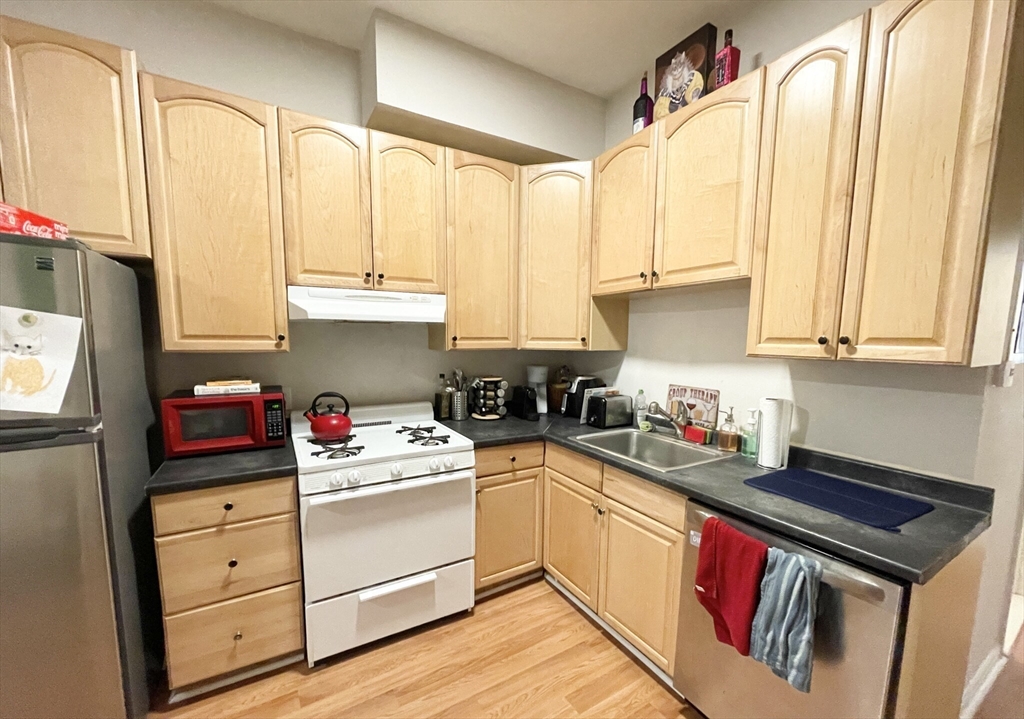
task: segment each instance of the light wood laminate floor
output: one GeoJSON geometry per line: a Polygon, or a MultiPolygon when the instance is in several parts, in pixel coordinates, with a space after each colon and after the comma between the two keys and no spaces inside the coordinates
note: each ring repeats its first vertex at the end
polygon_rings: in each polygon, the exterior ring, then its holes
{"type": "Polygon", "coordinates": [[[193,701],[152,711],[150,719],[228,719],[238,717],[468,717],[638,717],[699,719],[701,715],[674,696],[542,580],[478,603],[474,612],[349,653],[311,670],[303,663],[193,701]]]}

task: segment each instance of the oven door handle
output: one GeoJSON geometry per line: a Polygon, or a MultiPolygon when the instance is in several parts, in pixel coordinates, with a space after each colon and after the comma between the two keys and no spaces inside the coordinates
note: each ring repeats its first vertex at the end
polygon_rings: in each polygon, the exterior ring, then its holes
{"type": "Polygon", "coordinates": [[[437,578],[436,572],[430,572],[430,573],[405,579],[362,592],[357,596],[360,603],[369,601],[396,593],[422,585],[435,582],[437,578]]]}
{"type": "Polygon", "coordinates": [[[399,481],[353,490],[344,490],[330,494],[313,497],[308,500],[310,506],[320,506],[349,500],[398,492],[467,479],[473,479],[473,472],[458,472],[432,477],[403,481],[399,481]]]}

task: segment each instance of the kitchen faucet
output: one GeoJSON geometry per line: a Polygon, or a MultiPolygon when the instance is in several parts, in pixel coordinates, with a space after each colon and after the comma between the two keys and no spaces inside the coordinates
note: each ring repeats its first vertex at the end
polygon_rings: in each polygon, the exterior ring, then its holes
{"type": "Polygon", "coordinates": [[[649,416],[653,414],[667,420],[671,425],[675,433],[676,439],[684,439],[685,428],[688,423],[688,414],[686,408],[680,402],[680,412],[674,417],[661,408],[659,404],[655,401],[650,403],[647,410],[649,416]]]}

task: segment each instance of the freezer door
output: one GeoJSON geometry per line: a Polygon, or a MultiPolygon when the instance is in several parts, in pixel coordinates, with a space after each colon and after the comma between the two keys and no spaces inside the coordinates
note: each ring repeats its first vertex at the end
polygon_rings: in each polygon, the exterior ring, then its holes
{"type": "Polygon", "coordinates": [[[688,501],[674,686],[702,713],[710,719],[758,718],[815,719],[819,717],[879,718],[891,715],[890,689],[904,587],[704,507],[688,501]],[[740,654],[733,647],[717,641],[712,618],[695,597],[694,584],[700,540],[705,519],[714,516],[770,546],[812,557],[822,563],[823,573],[815,631],[811,691],[803,694],[773,674],[767,666],[740,654]]]}
{"type": "MultiPolygon", "coordinates": [[[[59,414],[49,414],[0,410],[0,429],[25,426],[90,427],[98,422],[99,406],[93,369],[90,359],[92,347],[88,306],[88,286],[85,270],[85,252],[74,245],[62,246],[56,241],[40,241],[8,235],[0,235],[0,304],[27,310],[83,317],[83,335],[79,342],[78,353],[69,384],[59,414]]],[[[31,328],[25,328],[25,334],[31,335],[31,328]]]]}
{"type": "Polygon", "coordinates": [[[101,493],[97,438],[86,432],[50,441],[0,447],[0,688],[0,716],[7,718],[34,717],[122,717],[126,714],[101,493]]]}

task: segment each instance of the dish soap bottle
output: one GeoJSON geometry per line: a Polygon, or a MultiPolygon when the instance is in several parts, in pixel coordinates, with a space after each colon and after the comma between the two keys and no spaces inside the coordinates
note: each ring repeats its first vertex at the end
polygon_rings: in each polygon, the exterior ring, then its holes
{"type": "Polygon", "coordinates": [[[635,398],[634,404],[635,416],[634,414],[635,423],[635,427],[639,429],[641,424],[647,420],[647,415],[648,403],[644,392],[641,388],[635,398]]]}
{"type": "Polygon", "coordinates": [[[742,433],[742,455],[746,457],[754,457],[757,452],[757,432],[758,426],[757,409],[749,409],[750,417],[744,427],[742,433]]]}
{"type": "Polygon", "coordinates": [[[725,419],[718,432],[718,448],[723,451],[732,452],[738,452],[740,449],[740,434],[738,426],[734,423],[733,408],[730,407],[725,419]]]}

